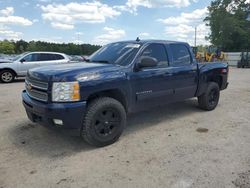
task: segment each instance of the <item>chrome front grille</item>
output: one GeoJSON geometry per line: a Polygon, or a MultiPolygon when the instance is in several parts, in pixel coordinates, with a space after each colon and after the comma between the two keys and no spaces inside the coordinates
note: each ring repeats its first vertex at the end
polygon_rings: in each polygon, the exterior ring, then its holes
{"type": "Polygon", "coordinates": [[[32,98],[39,101],[47,102],[48,100],[48,92],[47,94],[48,88],[48,83],[32,79],[28,77],[27,77],[25,81],[25,87],[28,95],[32,98]]]}

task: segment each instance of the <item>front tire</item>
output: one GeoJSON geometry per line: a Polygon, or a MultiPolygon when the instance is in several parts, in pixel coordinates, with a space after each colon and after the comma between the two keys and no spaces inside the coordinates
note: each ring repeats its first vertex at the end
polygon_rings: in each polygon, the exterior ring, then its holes
{"type": "Polygon", "coordinates": [[[126,113],[124,108],[122,104],[118,101],[112,98],[107,97],[104,97],[93,100],[90,104],[85,115],[82,129],[81,134],[85,141],[94,146],[101,147],[112,144],[118,140],[123,131],[126,124],[126,113]]]}
{"type": "Polygon", "coordinates": [[[15,75],[13,71],[9,70],[2,70],[0,73],[0,81],[4,83],[10,83],[14,81],[15,77],[15,75]]]}
{"type": "Polygon", "coordinates": [[[215,109],[219,101],[220,94],[220,90],[218,84],[215,82],[209,82],[208,85],[206,92],[202,95],[198,97],[198,103],[200,108],[204,110],[210,111],[215,109]]]}

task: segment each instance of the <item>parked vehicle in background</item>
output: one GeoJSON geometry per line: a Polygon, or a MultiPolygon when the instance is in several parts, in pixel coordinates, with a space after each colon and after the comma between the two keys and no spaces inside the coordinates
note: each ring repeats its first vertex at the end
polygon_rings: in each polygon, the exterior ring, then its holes
{"type": "Polygon", "coordinates": [[[239,68],[250,68],[250,52],[242,52],[241,55],[241,59],[242,60],[238,61],[237,66],[239,68]]]}
{"type": "Polygon", "coordinates": [[[86,59],[82,56],[78,55],[71,55],[70,57],[70,61],[73,62],[84,62],[85,60],[86,59]]]}
{"type": "Polygon", "coordinates": [[[11,60],[4,59],[0,60],[0,81],[4,83],[9,83],[13,81],[16,77],[21,77],[26,76],[26,74],[29,69],[44,66],[51,65],[64,64],[70,62],[69,58],[66,54],[54,52],[27,52],[20,55],[19,55],[11,60]]]}
{"type": "Polygon", "coordinates": [[[156,40],[142,41],[137,40],[112,43],[103,47],[89,57],[88,63],[81,63],[64,66],[43,67],[29,70],[26,79],[26,88],[22,94],[23,104],[30,120],[50,127],[74,131],[81,136],[89,143],[96,146],[105,146],[113,143],[120,137],[126,124],[126,119],[127,113],[148,109],[150,107],[161,105],[190,98],[197,97],[199,105],[203,110],[213,110],[217,106],[220,95],[220,91],[226,89],[228,84],[228,64],[219,62],[198,64],[195,59],[190,47],[187,43],[180,42],[160,41],[156,40]]]}

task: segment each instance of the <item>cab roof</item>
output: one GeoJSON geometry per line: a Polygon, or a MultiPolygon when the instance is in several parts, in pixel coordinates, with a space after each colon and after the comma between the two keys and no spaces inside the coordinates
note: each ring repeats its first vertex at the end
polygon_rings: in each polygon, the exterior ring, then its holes
{"type": "MultiPolygon", "coordinates": [[[[145,40],[133,40],[121,41],[117,41],[118,44],[119,42],[123,43],[121,42],[128,43],[134,43],[143,44],[141,45],[148,43],[157,43],[172,44],[183,44],[190,45],[186,42],[175,41],[165,40],[149,39],[145,40]]],[[[114,42],[112,43],[116,43],[116,42],[114,42]]]]}

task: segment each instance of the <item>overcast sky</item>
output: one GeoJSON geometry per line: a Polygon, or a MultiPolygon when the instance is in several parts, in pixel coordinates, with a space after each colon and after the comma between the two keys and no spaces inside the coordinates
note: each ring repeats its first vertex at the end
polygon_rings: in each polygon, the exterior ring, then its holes
{"type": "Polygon", "coordinates": [[[197,27],[197,44],[206,44],[205,37],[209,30],[202,21],[206,15],[207,11],[206,7],[210,4],[211,0],[116,0],[106,0],[92,1],[74,0],[75,1],[60,0],[0,0],[0,40],[7,39],[15,39],[13,40],[23,39],[28,41],[33,40],[40,40],[54,42],[69,42],[80,43],[103,44],[113,41],[135,39],[138,35],[142,39],[161,39],[187,41],[193,46],[194,40],[194,28],[197,27]]]}

